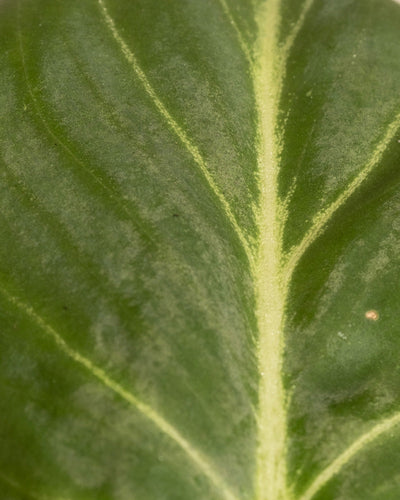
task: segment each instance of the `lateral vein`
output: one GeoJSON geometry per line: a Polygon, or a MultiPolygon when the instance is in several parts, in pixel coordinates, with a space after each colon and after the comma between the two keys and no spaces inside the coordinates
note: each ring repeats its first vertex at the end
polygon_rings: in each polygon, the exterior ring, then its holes
{"type": "MultiPolygon", "coordinates": [[[[17,34],[19,41],[19,50],[20,50],[22,66],[25,82],[29,97],[33,105],[34,112],[51,138],[57,142],[73,161],[77,165],[85,171],[92,179],[99,186],[108,194],[130,220],[134,220],[132,217],[132,213],[122,200],[123,198],[102,180],[92,169],[87,167],[75,154],[68,145],[64,143],[56,133],[51,128],[41,110],[37,99],[32,89],[29,79],[26,67],[25,54],[22,41],[22,37],[20,25],[18,24],[17,34]]],[[[20,22],[18,16],[18,23],[20,22]]]]}
{"type": "Polygon", "coordinates": [[[239,225],[225,197],[217,185],[209,171],[205,162],[197,146],[193,144],[187,134],[171,115],[157,94],[138,62],[136,57],[119,32],[117,28],[114,20],[109,13],[104,0],[97,0],[101,10],[105,23],[119,47],[123,55],[132,68],[146,92],[159,112],[166,121],[168,125],[180,140],[192,157],[203,175],[214,194],[218,199],[225,214],[241,243],[250,263],[254,260],[251,248],[245,235],[239,225]]]}
{"type": "Polygon", "coordinates": [[[254,64],[252,56],[248,46],[244,39],[243,35],[238,26],[233,16],[229,6],[226,0],[218,0],[225,14],[233,28],[235,32],[241,48],[246,58],[252,72],[254,71],[254,64]]]}
{"type": "Polygon", "coordinates": [[[0,292],[11,304],[20,310],[34,322],[43,331],[54,341],[56,345],[64,354],[83,367],[100,382],[141,413],[147,418],[161,431],[179,446],[190,458],[210,481],[226,500],[237,500],[235,496],[224,481],[214,470],[213,466],[207,462],[206,458],[164,418],[152,408],[146,404],[106,374],[104,370],[96,365],[89,359],[82,355],[71,347],[57,331],[50,325],[28,304],[24,303],[19,299],[11,294],[4,287],[0,287],[0,292]]]}
{"type": "Polygon", "coordinates": [[[317,476],[305,492],[300,497],[298,500],[310,500],[336,475],[354,458],[354,456],[362,451],[376,439],[393,428],[400,423],[400,412],[399,412],[389,418],[385,419],[374,426],[368,431],[363,434],[357,439],[345,450],[327,467],[317,476]]]}
{"type": "Polygon", "coordinates": [[[338,198],[316,216],[311,227],[307,232],[302,241],[289,254],[285,268],[285,272],[286,282],[290,279],[298,263],[307,250],[322,233],[339,208],[344,205],[351,196],[357,191],[379,163],[383,156],[387,148],[400,127],[400,112],[386,130],[385,134],[374,150],[370,158],[358,174],[338,198]]]}
{"type": "Polygon", "coordinates": [[[284,52],[287,59],[289,52],[290,52],[295,40],[297,37],[303,26],[307,16],[315,1],[316,0],[306,0],[304,3],[298,19],[292,29],[292,30],[286,40],[284,47],[284,52]]]}

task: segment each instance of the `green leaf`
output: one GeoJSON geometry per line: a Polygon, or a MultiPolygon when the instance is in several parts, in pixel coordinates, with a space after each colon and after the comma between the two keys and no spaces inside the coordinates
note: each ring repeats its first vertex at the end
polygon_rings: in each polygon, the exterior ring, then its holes
{"type": "Polygon", "coordinates": [[[400,6],[390,0],[67,0],[1,0],[0,15],[0,497],[9,500],[398,500],[400,489],[400,322],[398,316],[400,296],[400,92],[400,6]]]}

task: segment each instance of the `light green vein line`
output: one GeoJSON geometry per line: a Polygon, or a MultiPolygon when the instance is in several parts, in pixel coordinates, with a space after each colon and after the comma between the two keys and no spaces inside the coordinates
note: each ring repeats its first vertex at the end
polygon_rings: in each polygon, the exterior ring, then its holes
{"type": "Polygon", "coordinates": [[[278,103],[281,90],[282,68],[285,62],[278,47],[279,30],[281,19],[281,0],[271,0],[262,5],[257,17],[259,32],[256,46],[254,90],[257,104],[258,120],[258,143],[257,147],[260,197],[257,223],[259,230],[259,246],[254,272],[254,277],[256,292],[256,309],[259,337],[257,349],[258,367],[260,376],[259,387],[257,425],[258,436],[256,482],[256,500],[282,500],[287,498],[286,473],[286,399],[282,382],[283,332],[285,300],[285,293],[280,274],[281,234],[280,205],[278,197],[278,173],[280,157],[280,136],[277,126],[278,103]]]}
{"type": "Polygon", "coordinates": [[[26,67],[25,55],[23,46],[21,29],[20,26],[20,3],[18,3],[18,30],[17,34],[19,41],[19,48],[21,56],[22,66],[26,85],[28,93],[33,105],[36,114],[42,123],[47,132],[61,147],[72,159],[76,164],[89,174],[92,179],[112,198],[124,213],[131,219],[132,215],[130,211],[120,199],[112,189],[103,182],[99,176],[98,176],[79,159],[74,153],[53,131],[48,124],[40,109],[38,102],[30,84],[26,67]]]}
{"type": "Polygon", "coordinates": [[[336,200],[328,207],[316,216],[311,227],[307,232],[302,241],[290,253],[285,266],[285,277],[287,283],[290,279],[294,270],[301,258],[312,244],[322,233],[325,229],[327,225],[339,208],[343,206],[346,202],[360,187],[363,183],[379,164],[387,148],[400,128],[400,112],[391,123],[387,129],[385,134],[374,150],[370,158],[360,172],[336,200]]]}
{"type": "Polygon", "coordinates": [[[286,59],[299,33],[303,26],[306,19],[308,13],[316,0],[306,0],[303,5],[301,12],[296,22],[286,40],[284,47],[284,52],[286,55],[286,59]]]}
{"type": "Polygon", "coordinates": [[[388,432],[400,423],[400,411],[393,416],[384,420],[377,424],[364,434],[357,439],[326,468],[319,474],[306,491],[302,494],[298,500],[310,500],[336,475],[358,454],[362,451],[375,440],[383,434],[388,432]]]}
{"type": "Polygon", "coordinates": [[[191,141],[186,133],[178,124],[169,112],[158,96],[138,62],[136,57],[120,34],[103,0],[97,0],[104,18],[105,23],[119,47],[123,55],[132,68],[141,83],[157,109],[172,130],[180,140],[197,164],[211,189],[219,201],[225,214],[233,228],[243,247],[251,264],[253,260],[253,256],[251,248],[245,235],[236,220],[226,199],[215,182],[208,169],[206,164],[197,147],[191,141]]]}
{"type": "Polygon", "coordinates": [[[23,48],[21,28],[18,28],[19,45],[23,69],[24,75],[25,80],[28,92],[37,114],[44,126],[46,130],[49,134],[74,160],[79,166],[83,168],[106,190],[110,191],[108,187],[102,183],[102,181],[96,176],[81,162],[67,145],[65,145],[51,129],[48,125],[40,110],[40,108],[35,95],[32,89],[30,84],[26,67],[25,54],[23,48]]]}
{"type": "Polygon", "coordinates": [[[175,428],[153,409],[141,401],[135,396],[107,375],[105,371],[97,366],[91,361],[69,346],[59,333],[42,318],[31,306],[24,303],[3,288],[0,288],[0,293],[12,304],[19,309],[33,321],[50,337],[51,337],[57,346],[63,353],[90,372],[90,374],[150,420],[153,424],[179,446],[190,458],[210,481],[222,496],[225,500],[237,500],[226,484],[214,470],[213,466],[209,464],[202,454],[185,439],[175,428]]]}
{"type": "Polygon", "coordinates": [[[247,60],[249,65],[252,72],[254,71],[253,64],[253,59],[251,53],[247,44],[244,39],[242,34],[232,14],[228,4],[226,0],[218,0],[225,14],[233,28],[236,34],[241,48],[247,60]]]}
{"type": "Polygon", "coordinates": [[[279,42],[282,19],[282,0],[269,0],[261,4],[257,17],[258,28],[259,32],[255,49],[254,74],[254,90],[256,98],[258,118],[258,143],[257,147],[260,197],[257,223],[259,230],[259,240],[258,251],[253,272],[256,291],[256,312],[259,336],[257,351],[260,377],[259,386],[259,404],[257,417],[258,437],[256,480],[256,500],[286,500],[292,496],[288,486],[286,465],[287,459],[287,397],[283,385],[283,363],[285,316],[288,287],[283,275],[282,262],[282,239],[284,220],[287,202],[280,200],[278,193],[278,174],[281,157],[283,132],[279,124],[279,106],[290,49],[303,24],[311,5],[310,1],[305,2],[300,16],[285,45],[279,42]]]}
{"type": "MultiPolygon", "coordinates": [[[[259,36],[256,48],[254,85],[259,119],[259,133],[258,156],[260,191],[260,210],[257,222],[259,229],[259,246],[254,268],[257,306],[256,310],[259,334],[258,357],[260,377],[259,388],[257,468],[256,473],[256,500],[286,500],[293,497],[291,488],[288,484],[286,465],[287,457],[287,400],[282,381],[285,317],[286,305],[291,277],[299,259],[308,247],[318,236],[334,213],[352,194],[377,165],[400,125],[400,113],[394,120],[363,170],[336,201],[314,221],[313,227],[305,236],[301,246],[297,247],[289,257],[286,264],[282,261],[282,234],[284,221],[285,205],[278,197],[278,174],[282,144],[282,133],[278,120],[278,108],[290,51],[313,4],[312,0],[305,1],[299,18],[284,45],[278,44],[281,19],[281,0],[270,0],[261,7],[258,18],[259,36]]],[[[357,442],[328,468],[325,475],[319,477],[311,488],[316,488],[343,463],[384,427],[388,429],[393,420],[357,442]]],[[[308,496],[300,500],[309,500],[308,496]]]]}

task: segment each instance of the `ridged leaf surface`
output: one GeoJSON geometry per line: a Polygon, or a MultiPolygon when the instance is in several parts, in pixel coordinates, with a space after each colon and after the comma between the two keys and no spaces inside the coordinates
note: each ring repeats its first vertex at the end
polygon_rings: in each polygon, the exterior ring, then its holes
{"type": "Polygon", "coordinates": [[[390,0],[1,0],[0,13],[0,498],[10,500],[395,500],[400,497],[400,170],[400,6],[390,0]]]}

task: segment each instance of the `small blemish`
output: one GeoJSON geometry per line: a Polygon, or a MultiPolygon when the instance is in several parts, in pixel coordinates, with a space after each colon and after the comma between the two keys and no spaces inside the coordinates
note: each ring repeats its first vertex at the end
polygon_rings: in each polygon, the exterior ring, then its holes
{"type": "Polygon", "coordinates": [[[342,340],[347,340],[347,336],[343,333],[342,332],[338,332],[337,336],[338,335],[342,340]]]}
{"type": "Polygon", "coordinates": [[[379,318],[379,313],[375,310],[367,310],[365,314],[365,318],[372,321],[377,321],[379,318]]]}
{"type": "Polygon", "coordinates": [[[179,217],[179,214],[175,213],[174,212],[173,217],[179,217]]]}

